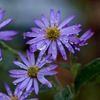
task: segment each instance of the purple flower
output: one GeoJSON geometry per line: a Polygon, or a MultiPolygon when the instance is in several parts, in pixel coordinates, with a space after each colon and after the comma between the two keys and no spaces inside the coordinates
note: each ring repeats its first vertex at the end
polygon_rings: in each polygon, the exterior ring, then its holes
{"type": "MultiPolygon", "coordinates": [[[[0,31],[0,40],[6,40],[4,41],[8,40],[12,40],[15,34],[16,36],[17,32],[12,30],[8,30],[6,31],[0,31]]],[[[9,18],[11,19],[8,19],[4,21],[0,24],[0,30],[7,25],[13,21],[13,19],[9,18]]],[[[0,23],[3,18],[5,14],[5,11],[1,9],[0,10],[0,23]]],[[[0,59],[2,59],[1,53],[1,49],[0,52],[0,59]]]]}
{"type": "Polygon", "coordinates": [[[10,76],[15,78],[19,78],[12,82],[14,83],[12,84],[16,84],[20,83],[20,84],[19,88],[22,89],[22,90],[26,88],[26,92],[27,92],[33,87],[34,89],[36,94],[38,94],[39,90],[38,81],[42,83],[43,84],[47,85],[48,87],[52,88],[52,84],[43,76],[51,76],[57,74],[57,71],[52,71],[58,66],[54,65],[51,65],[47,67],[41,68],[47,63],[49,63],[53,61],[50,59],[50,55],[47,56],[42,59],[43,58],[39,55],[36,62],[35,63],[35,58],[34,53],[29,53],[31,52],[27,51],[27,55],[28,61],[20,52],[19,55],[20,57],[23,62],[24,63],[22,63],[18,61],[14,61],[14,64],[20,67],[21,68],[22,68],[21,70],[17,69],[12,70],[8,71],[10,72],[10,76]]]}
{"type": "MultiPolygon", "coordinates": [[[[14,95],[12,92],[10,88],[7,84],[8,83],[4,83],[5,87],[6,90],[8,95],[7,95],[4,93],[0,92],[0,100],[27,100],[25,99],[29,96],[33,89],[31,89],[28,93],[26,92],[22,93],[24,92],[19,90],[19,86],[17,86],[14,92],[14,95]]],[[[32,99],[34,98],[30,99],[26,99],[29,100],[39,100],[36,98],[32,99]]]]}
{"type": "Polygon", "coordinates": [[[66,52],[64,47],[68,48],[69,51],[73,53],[75,53],[75,50],[80,50],[79,47],[80,46],[81,46],[85,45],[87,40],[93,35],[93,31],[92,33],[89,29],[84,35],[83,33],[83,36],[79,38],[78,36],[80,31],[81,31],[80,24],[72,25],[73,26],[68,26],[68,24],[74,17],[74,15],[71,16],[67,18],[59,25],[60,19],[60,11],[56,11],[58,12],[55,14],[53,9],[51,9],[50,14],[50,24],[46,16],[44,15],[40,16],[42,17],[42,21],[39,20],[35,18],[34,21],[40,28],[36,28],[34,27],[32,28],[32,32],[28,32],[24,34],[24,37],[27,37],[34,38],[30,40],[26,43],[31,45],[30,48],[31,52],[36,52],[34,51],[40,50],[40,54],[44,54],[48,49],[48,54],[52,54],[53,61],[54,60],[56,60],[57,56],[57,52],[59,51],[63,57],[64,60],[67,60],[67,57],[66,52]]]}

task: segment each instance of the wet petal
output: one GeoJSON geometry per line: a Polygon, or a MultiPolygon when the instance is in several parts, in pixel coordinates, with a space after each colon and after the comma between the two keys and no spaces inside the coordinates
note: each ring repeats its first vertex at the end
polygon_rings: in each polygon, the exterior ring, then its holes
{"type": "Polygon", "coordinates": [[[27,69],[27,66],[22,63],[18,61],[14,61],[13,63],[21,68],[27,69]]]}
{"type": "Polygon", "coordinates": [[[0,22],[2,20],[5,14],[5,10],[0,9],[0,22]]]}
{"type": "Polygon", "coordinates": [[[27,56],[29,61],[32,66],[35,65],[35,58],[34,53],[30,53],[27,49],[27,56]]]}
{"type": "Polygon", "coordinates": [[[34,22],[42,29],[45,29],[45,25],[39,20],[36,18],[34,18],[34,22]]]}
{"type": "Polygon", "coordinates": [[[41,18],[42,17],[43,24],[44,23],[47,28],[49,27],[49,22],[46,16],[42,14],[41,18]]]}
{"type": "Polygon", "coordinates": [[[39,93],[39,89],[37,80],[38,79],[34,78],[34,90],[37,95],[39,93]]]}
{"type": "Polygon", "coordinates": [[[0,29],[7,25],[14,20],[12,19],[8,19],[4,21],[0,24],[0,29]]]}
{"type": "Polygon", "coordinates": [[[57,56],[57,49],[56,42],[54,40],[51,45],[52,45],[52,56],[53,60],[56,60],[57,56]]]}
{"type": "Polygon", "coordinates": [[[67,57],[66,52],[62,44],[59,40],[57,40],[57,44],[60,52],[63,57],[64,60],[67,60],[67,57]]]}
{"type": "Polygon", "coordinates": [[[4,83],[4,85],[8,95],[12,97],[12,95],[13,97],[12,92],[10,88],[7,83],[4,83]]]}
{"type": "Polygon", "coordinates": [[[19,53],[19,55],[21,59],[26,65],[28,68],[30,65],[30,64],[27,60],[22,53],[19,53]]]}
{"type": "Polygon", "coordinates": [[[56,15],[56,24],[58,27],[58,25],[60,21],[60,11],[59,9],[56,15]]]}
{"type": "Polygon", "coordinates": [[[75,34],[78,34],[81,30],[80,26],[82,26],[80,24],[76,24],[76,25],[71,26],[61,29],[60,32],[62,35],[67,35],[67,36],[75,34]]]}
{"type": "Polygon", "coordinates": [[[73,15],[69,17],[64,20],[58,27],[60,29],[67,25],[75,16],[76,15],[73,15]]]}
{"type": "Polygon", "coordinates": [[[50,19],[51,27],[53,27],[55,23],[55,17],[54,10],[52,8],[50,11],[50,19]]]}

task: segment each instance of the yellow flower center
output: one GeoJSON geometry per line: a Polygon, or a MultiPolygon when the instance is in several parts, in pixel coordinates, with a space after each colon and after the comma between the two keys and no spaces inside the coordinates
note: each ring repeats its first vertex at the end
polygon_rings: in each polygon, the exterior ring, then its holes
{"type": "Polygon", "coordinates": [[[50,27],[52,28],[48,28],[45,30],[47,35],[45,37],[52,41],[56,40],[60,35],[60,32],[57,27],[50,27]]]}
{"type": "Polygon", "coordinates": [[[16,97],[12,97],[12,98],[9,99],[11,100],[20,100],[16,97]]]}
{"type": "Polygon", "coordinates": [[[27,72],[30,77],[32,78],[36,76],[38,72],[38,68],[35,66],[31,66],[29,67],[27,72]]]}

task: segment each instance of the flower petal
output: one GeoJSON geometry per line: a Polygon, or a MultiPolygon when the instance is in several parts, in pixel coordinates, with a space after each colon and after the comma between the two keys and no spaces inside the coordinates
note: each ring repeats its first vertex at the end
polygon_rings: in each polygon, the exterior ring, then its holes
{"type": "Polygon", "coordinates": [[[35,65],[35,58],[34,53],[30,53],[27,49],[27,55],[29,63],[33,66],[35,65]]]}
{"type": "Polygon", "coordinates": [[[73,15],[69,17],[64,20],[58,27],[58,29],[60,29],[67,25],[75,16],[76,15],[73,15]]]}
{"type": "Polygon", "coordinates": [[[56,15],[56,24],[58,27],[58,25],[60,21],[60,11],[59,9],[56,15]]]}
{"type": "Polygon", "coordinates": [[[6,90],[8,94],[8,95],[12,97],[12,95],[13,97],[12,92],[10,88],[7,83],[4,82],[4,85],[6,90]]]}
{"type": "Polygon", "coordinates": [[[54,10],[52,8],[50,11],[50,19],[51,27],[53,27],[55,23],[55,17],[54,10]]]}
{"type": "Polygon", "coordinates": [[[49,22],[46,16],[42,14],[42,16],[41,14],[42,19],[43,22],[48,29],[49,26],[49,22]]]}
{"type": "Polygon", "coordinates": [[[45,79],[43,75],[39,74],[38,73],[37,77],[39,81],[43,84],[47,85],[48,87],[52,88],[52,84],[46,79],[45,79]]]}
{"type": "Polygon", "coordinates": [[[59,40],[57,40],[57,44],[60,52],[62,55],[64,60],[67,60],[67,57],[66,52],[62,44],[59,40]]]}
{"type": "Polygon", "coordinates": [[[45,29],[46,28],[44,24],[39,20],[36,18],[34,18],[34,21],[40,28],[45,29]]]}
{"type": "Polygon", "coordinates": [[[12,19],[8,19],[4,21],[0,24],[0,29],[7,25],[14,20],[12,19]]]}
{"type": "Polygon", "coordinates": [[[27,66],[22,63],[18,61],[13,61],[13,63],[21,68],[27,69],[27,66]]]}
{"type": "Polygon", "coordinates": [[[38,79],[34,78],[34,90],[37,95],[39,93],[39,89],[37,80],[38,79]]]}
{"type": "Polygon", "coordinates": [[[27,60],[23,55],[22,53],[19,53],[19,55],[21,59],[27,66],[27,67],[31,66],[29,62],[27,60]]]}
{"type": "Polygon", "coordinates": [[[56,42],[54,40],[51,45],[52,45],[52,56],[53,60],[56,60],[57,56],[57,49],[56,42]]]}
{"type": "Polygon", "coordinates": [[[0,22],[2,20],[5,14],[5,10],[0,9],[0,22]]]}

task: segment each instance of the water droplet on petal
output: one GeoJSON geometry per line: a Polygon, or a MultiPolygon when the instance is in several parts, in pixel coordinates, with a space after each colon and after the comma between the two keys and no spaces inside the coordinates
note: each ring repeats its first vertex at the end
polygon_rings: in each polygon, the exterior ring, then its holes
{"type": "Polygon", "coordinates": [[[48,45],[44,42],[39,43],[37,45],[37,49],[40,50],[44,50],[47,46],[48,45]]]}

